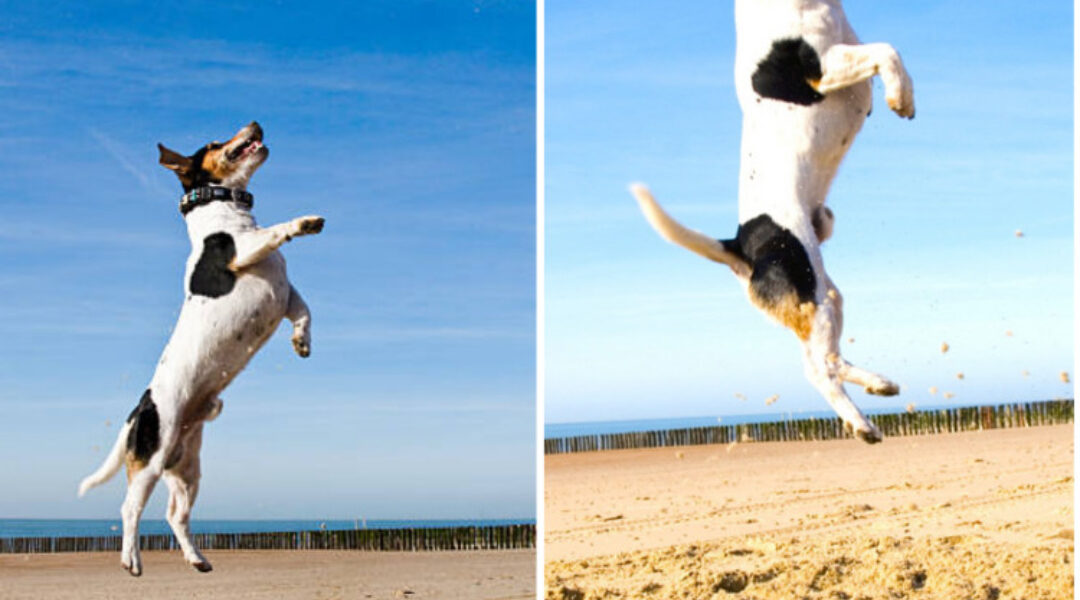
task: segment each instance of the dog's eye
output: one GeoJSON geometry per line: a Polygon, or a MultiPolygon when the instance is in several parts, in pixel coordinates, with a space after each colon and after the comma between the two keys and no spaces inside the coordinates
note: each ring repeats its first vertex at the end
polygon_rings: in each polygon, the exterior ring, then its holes
{"type": "Polygon", "coordinates": [[[219,149],[223,147],[223,144],[215,141],[210,143],[206,146],[208,150],[214,150],[219,149]]]}

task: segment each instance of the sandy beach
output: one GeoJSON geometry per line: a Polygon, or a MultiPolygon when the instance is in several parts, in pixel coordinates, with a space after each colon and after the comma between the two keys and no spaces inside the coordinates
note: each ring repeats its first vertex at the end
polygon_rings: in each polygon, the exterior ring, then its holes
{"type": "Polygon", "coordinates": [[[202,575],[188,567],[178,552],[143,552],[145,574],[137,579],[126,574],[119,565],[119,553],[0,555],[0,599],[9,600],[78,599],[82,600],[261,599],[473,599],[488,600],[531,599],[535,597],[535,550],[507,551],[441,552],[276,551],[206,551],[216,570],[202,575]]]}
{"type": "Polygon", "coordinates": [[[875,447],[851,440],[741,444],[553,455],[546,458],[545,594],[549,598],[823,598],[836,599],[925,598],[994,600],[1009,598],[1073,598],[1073,428],[1067,425],[887,439],[875,447]]]}

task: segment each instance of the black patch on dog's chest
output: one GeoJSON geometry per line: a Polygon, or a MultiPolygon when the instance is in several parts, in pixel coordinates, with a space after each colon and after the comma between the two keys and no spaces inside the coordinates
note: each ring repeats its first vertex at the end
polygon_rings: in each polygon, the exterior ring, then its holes
{"type": "Polygon", "coordinates": [[[808,80],[820,80],[822,76],[821,66],[817,52],[801,38],[775,40],[768,55],[758,63],[757,68],[751,78],[752,88],[763,97],[808,106],[823,100],[824,96],[809,85],[808,80]]]}
{"type": "Polygon", "coordinates": [[[726,247],[738,254],[752,266],[750,285],[760,298],[775,301],[793,292],[801,302],[813,302],[815,297],[816,279],[807,251],[799,240],[788,230],[776,224],[768,215],[762,214],[740,225],[735,240],[724,242],[726,247]]]}
{"type": "Polygon", "coordinates": [[[127,442],[127,450],[133,453],[136,459],[144,463],[155,453],[160,444],[160,435],[159,430],[160,426],[159,417],[155,404],[152,399],[150,389],[144,392],[139,403],[130,414],[127,421],[131,426],[128,433],[127,442]]]}
{"type": "Polygon", "coordinates": [[[236,275],[229,267],[230,262],[236,257],[235,243],[232,236],[224,232],[219,232],[209,235],[204,239],[202,253],[192,273],[189,283],[189,293],[215,298],[228,294],[233,289],[236,279],[236,275]]]}

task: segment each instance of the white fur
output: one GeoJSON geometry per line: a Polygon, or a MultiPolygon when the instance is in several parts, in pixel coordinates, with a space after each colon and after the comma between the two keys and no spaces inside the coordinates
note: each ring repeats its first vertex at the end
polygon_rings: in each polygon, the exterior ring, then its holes
{"type": "MultiPolygon", "coordinates": [[[[122,563],[134,576],[142,573],[138,542],[138,522],[146,502],[158,479],[164,476],[170,492],[167,518],[181,546],[185,559],[202,572],[211,567],[195,546],[188,527],[191,508],[198,492],[203,424],[215,418],[223,407],[218,395],[246,365],[258,349],[270,338],[283,318],[291,319],[294,327],[292,342],[297,353],[306,357],[310,349],[310,314],[303,300],[287,279],[284,259],[276,248],[296,236],[319,232],[323,219],[311,215],[266,228],[259,228],[249,210],[234,202],[218,201],[196,208],[187,214],[186,222],[192,246],[185,273],[185,300],[177,322],[148,387],[159,417],[160,446],[143,469],[130,473],[127,494],[121,510],[123,519],[122,563]],[[232,265],[237,278],[230,293],[214,298],[190,293],[189,281],[203,250],[203,240],[209,235],[224,231],[233,237],[237,253],[232,265]],[[165,465],[170,458],[177,461],[166,470],[165,465]]],[[[130,423],[125,423],[113,448],[103,465],[80,484],[79,495],[109,479],[123,465],[130,423]]],[[[247,160],[226,182],[242,190],[261,161],[247,160]]]]}
{"type": "MultiPolygon", "coordinates": [[[[839,0],[735,0],[736,36],[735,88],[743,114],[738,206],[740,224],[765,213],[795,236],[806,249],[816,277],[815,310],[810,337],[803,342],[805,374],[843,420],[868,441],[880,440],[881,434],[848,397],[842,384],[845,380],[864,386],[869,393],[892,395],[899,388],[885,377],[857,368],[840,357],[839,342],[842,326],[842,297],[826,273],[819,245],[833,233],[833,216],[824,201],[839,165],[871,109],[871,77],[880,73],[885,86],[887,103],[900,117],[914,117],[913,86],[897,52],[886,44],[860,44],[845,16],[839,0]],[[816,50],[822,69],[822,80],[810,84],[825,97],[820,102],[806,106],[758,96],[750,82],[759,62],[768,55],[774,41],[800,37],[816,50]]],[[[751,270],[715,240],[684,227],[665,214],[645,187],[637,184],[630,188],[651,225],[666,239],[713,260],[728,264],[745,288],[751,270]]]]}

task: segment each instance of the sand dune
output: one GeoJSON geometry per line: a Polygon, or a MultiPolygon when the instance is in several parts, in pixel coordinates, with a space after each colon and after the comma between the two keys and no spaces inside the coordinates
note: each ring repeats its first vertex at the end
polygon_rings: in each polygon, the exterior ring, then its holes
{"type": "Polygon", "coordinates": [[[64,599],[92,600],[249,599],[329,600],[342,599],[473,599],[488,600],[531,599],[535,597],[535,554],[534,550],[479,552],[431,552],[413,553],[337,551],[206,551],[216,570],[203,575],[187,567],[178,552],[143,552],[145,574],[138,579],[127,575],[120,567],[118,553],[0,555],[0,598],[7,600],[41,600],[64,599]]]}
{"type": "Polygon", "coordinates": [[[853,441],[795,442],[608,452],[549,456],[546,461],[546,594],[548,598],[887,598],[1060,599],[1073,597],[1073,437],[1071,425],[889,439],[875,447],[853,441]]]}

